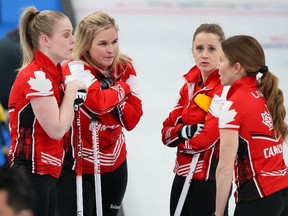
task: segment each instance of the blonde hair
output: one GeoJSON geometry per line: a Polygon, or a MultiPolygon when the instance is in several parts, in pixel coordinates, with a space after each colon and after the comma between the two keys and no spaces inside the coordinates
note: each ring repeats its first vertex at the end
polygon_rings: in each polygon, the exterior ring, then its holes
{"type": "Polygon", "coordinates": [[[38,49],[39,47],[38,41],[41,34],[45,34],[49,37],[53,35],[53,30],[55,26],[55,21],[57,20],[66,18],[67,16],[63,13],[51,10],[45,10],[41,12],[34,7],[25,8],[21,15],[19,26],[20,42],[22,50],[22,64],[21,69],[28,65],[33,60],[34,56],[34,50],[38,49]]]}
{"type": "MultiPolygon", "coordinates": [[[[73,60],[81,60],[82,57],[84,57],[88,64],[98,69],[98,67],[93,61],[88,51],[96,34],[102,31],[107,29],[114,28],[118,33],[119,29],[115,21],[115,19],[106,13],[102,12],[95,12],[83,18],[78,24],[75,31],[76,44],[73,50],[73,60]]],[[[120,52],[118,52],[110,68],[115,69],[119,65],[124,68],[126,65],[132,63],[129,57],[125,55],[120,52]]]]}

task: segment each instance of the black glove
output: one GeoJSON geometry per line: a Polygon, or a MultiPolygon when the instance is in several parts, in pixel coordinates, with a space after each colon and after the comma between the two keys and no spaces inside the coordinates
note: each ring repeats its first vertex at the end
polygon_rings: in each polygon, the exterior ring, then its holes
{"type": "Polygon", "coordinates": [[[86,99],[86,90],[82,89],[83,90],[78,90],[76,94],[76,97],[74,103],[74,109],[77,110],[78,110],[79,107],[83,104],[86,99]]]}
{"type": "Polygon", "coordinates": [[[181,126],[178,131],[178,137],[181,139],[186,139],[186,140],[191,138],[195,135],[199,134],[202,130],[204,128],[204,124],[200,123],[199,124],[185,125],[181,126]]]}
{"type": "Polygon", "coordinates": [[[113,82],[113,80],[109,77],[105,77],[99,80],[101,84],[101,88],[104,89],[108,89],[113,82]]]}

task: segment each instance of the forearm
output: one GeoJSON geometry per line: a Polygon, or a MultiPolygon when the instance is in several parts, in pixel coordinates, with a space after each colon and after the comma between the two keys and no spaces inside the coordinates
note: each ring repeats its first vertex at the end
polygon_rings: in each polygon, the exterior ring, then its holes
{"type": "Polygon", "coordinates": [[[204,131],[205,129],[200,132],[200,133],[188,140],[188,142],[186,142],[184,146],[181,146],[182,149],[179,151],[182,151],[184,153],[190,153],[188,152],[199,153],[205,151],[206,151],[214,146],[214,145],[219,143],[219,134],[215,129],[208,131],[204,131]]]}
{"type": "Polygon", "coordinates": [[[216,216],[223,216],[224,211],[228,198],[230,192],[235,160],[237,154],[239,142],[238,141],[238,131],[234,130],[224,129],[220,129],[220,140],[219,161],[217,166],[216,175],[216,216]]]}
{"type": "Polygon", "coordinates": [[[70,92],[66,92],[62,102],[59,109],[59,125],[60,123],[59,131],[59,135],[60,137],[62,133],[63,134],[62,136],[68,131],[72,124],[74,117],[74,104],[76,92],[72,91],[70,92]]]}
{"type": "Polygon", "coordinates": [[[185,153],[199,153],[207,150],[211,148],[216,144],[219,143],[219,139],[220,135],[219,134],[218,123],[218,119],[208,114],[207,119],[204,123],[204,127],[203,130],[199,131],[183,145],[179,146],[180,148],[180,152],[185,153]]]}
{"type": "Polygon", "coordinates": [[[233,169],[224,167],[220,165],[221,166],[218,165],[216,173],[216,208],[215,215],[218,216],[223,216],[224,212],[227,202],[231,188],[232,177],[233,173],[233,169]]]}
{"type": "Polygon", "coordinates": [[[126,130],[130,131],[135,128],[135,127],[138,123],[142,115],[143,115],[142,104],[141,100],[132,95],[128,97],[128,99],[119,105],[118,105],[115,115],[116,113],[116,116],[119,120],[121,124],[126,130]]]}
{"type": "Polygon", "coordinates": [[[181,126],[183,126],[182,117],[183,106],[177,104],[174,108],[169,114],[169,116],[165,119],[163,123],[163,127],[161,131],[162,136],[162,140],[163,144],[169,147],[173,147],[178,146],[178,145],[181,140],[180,140],[178,135],[178,131],[181,126]]]}
{"type": "Polygon", "coordinates": [[[117,83],[112,85],[108,88],[106,89],[101,87],[101,86],[100,82],[96,82],[92,84],[89,88],[89,94],[87,94],[87,98],[85,102],[85,106],[87,107],[93,112],[99,115],[102,115],[107,113],[114,109],[115,107],[125,100],[126,100],[126,98],[130,93],[130,88],[126,83],[118,81],[117,83]]]}

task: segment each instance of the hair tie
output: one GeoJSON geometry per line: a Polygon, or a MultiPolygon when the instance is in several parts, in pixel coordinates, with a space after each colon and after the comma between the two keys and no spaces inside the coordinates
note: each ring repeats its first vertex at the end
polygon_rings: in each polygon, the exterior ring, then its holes
{"type": "MultiPolygon", "coordinates": [[[[32,20],[34,20],[35,16],[41,12],[39,11],[35,12],[33,15],[32,13],[28,19],[28,23],[31,23],[32,20]]],[[[28,24],[26,27],[27,34],[30,35],[31,38],[31,33],[32,32],[28,31],[30,25],[28,24]]]]}
{"type": "Polygon", "coordinates": [[[268,66],[262,66],[259,71],[259,72],[263,74],[268,72],[269,71],[268,66]]]}
{"type": "Polygon", "coordinates": [[[35,12],[32,19],[34,19],[40,12],[41,11],[37,11],[36,14],[35,12]]]}
{"type": "Polygon", "coordinates": [[[34,14],[30,14],[32,15],[30,16],[28,22],[30,23],[35,17],[37,15],[41,12],[39,11],[35,12],[34,14]]]}

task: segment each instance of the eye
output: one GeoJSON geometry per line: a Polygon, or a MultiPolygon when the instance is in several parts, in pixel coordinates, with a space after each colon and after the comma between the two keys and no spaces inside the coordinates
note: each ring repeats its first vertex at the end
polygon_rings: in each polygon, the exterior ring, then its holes
{"type": "Polygon", "coordinates": [[[99,42],[98,45],[101,46],[106,46],[107,44],[107,42],[101,41],[103,42],[99,42]]]}
{"type": "Polygon", "coordinates": [[[116,39],[111,43],[114,45],[118,43],[118,39],[116,39]]]}
{"type": "Polygon", "coordinates": [[[209,50],[211,52],[216,51],[216,48],[214,47],[210,47],[209,50]]]}
{"type": "Polygon", "coordinates": [[[196,46],[196,48],[195,49],[200,52],[201,50],[202,52],[203,48],[202,46],[196,46]]]}
{"type": "Polygon", "coordinates": [[[73,31],[72,30],[68,30],[64,32],[63,35],[64,38],[68,38],[72,36],[73,36],[73,31]]]}

